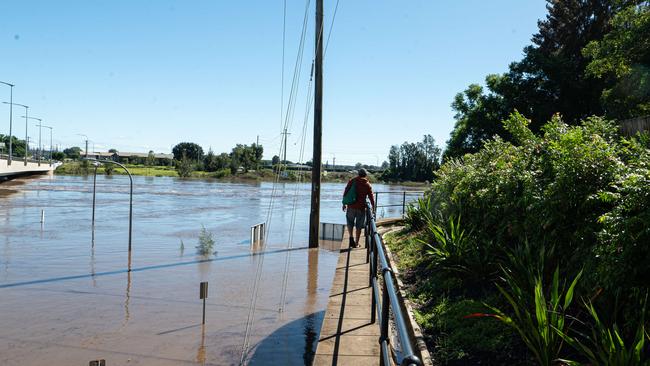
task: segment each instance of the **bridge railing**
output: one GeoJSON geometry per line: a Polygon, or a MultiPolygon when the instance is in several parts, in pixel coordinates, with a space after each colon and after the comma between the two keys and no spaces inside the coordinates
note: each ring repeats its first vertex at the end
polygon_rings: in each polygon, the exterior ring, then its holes
{"type": "Polygon", "coordinates": [[[382,191],[374,192],[375,196],[375,215],[377,209],[384,208],[401,208],[401,216],[403,217],[407,208],[408,204],[414,201],[418,198],[423,196],[425,192],[423,191],[408,191],[382,191]],[[380,205],[380,194],[382,198],[382,202],[387,202],[380,205]]]}
{"type": "Polygon", "coordinates": [[[380,365],[387,366],[392,365],[391,361],[395,348],[389,336],[390,315],[392,311],[392,322],[397,334],[397,341],[400,348],[397,364],[403,366],[421,366],[422,362],[414,352],[414,342],[409,332],[399,299],[393,271],[387,259],[382,239],[377,230],[375,217],[367,201],[365,237],[367,252],[367,261],[370,265],[370,273],[369,284],[372,288],[371,322],[380,321],[380,365]],[[379,274],[382,278],[382,287],[380,292],[379,274]]]}

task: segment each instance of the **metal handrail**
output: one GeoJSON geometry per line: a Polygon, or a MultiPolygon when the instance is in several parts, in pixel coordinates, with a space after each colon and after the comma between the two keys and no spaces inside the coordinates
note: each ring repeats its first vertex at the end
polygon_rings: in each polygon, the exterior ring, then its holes
{"type": "Polygon", "coordinates": [[[393,320],[402,350],[403,357],[398,365],[405,366],[422,366],[422,362],[413,351],[413,342],[408,332],[405,319],[398,298],[393,271],[386,257],[382,239],[377,230],[375,218],[369,202],[367,200],[365,237],[367,253],[366,261],[370,264],[370,273],[369,284],[372,288],[371,322],[378,320],[380,324],[380,365],[391,366],[391,356],[389,344],[389,318],[391,308],[393,313],[393,320]],[[378,273],[381,273],[383,280],[383,286],[380,300],[378,273]]]}
{"type": "Polygon", "coordinates": [[[402,207],[402,216],[405,214],[407,203],[406,199],[407,195],[417,195],[419,196],[424,195],[425,191],[377,191],[379,192],[374,192],[375,196],[375,204],[374,211],[375,215],[378,208],[391,207],[402,207]],[[378,204],[379,200],[379,193],[386,195],[387,193],[388,195],[392,194],[394,195],[398,194],[402,196],[402,200],[401,204],[396,204],[380,205],[378,204]]]}

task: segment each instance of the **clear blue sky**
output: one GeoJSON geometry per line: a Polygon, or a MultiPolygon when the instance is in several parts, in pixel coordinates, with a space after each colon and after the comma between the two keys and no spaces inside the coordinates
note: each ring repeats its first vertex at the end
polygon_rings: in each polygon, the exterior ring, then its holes
{"type": "MultiPolygon", "coordinates": [[[[3,3],[0,27],[0,80],[15,83],[14,102],[30,105],[30,113],[55,128],[55,142],[63,146],[82,145],[81,133],[89,136],[97,150],[147,151],[168,152],[177,141],[193,141],[216,152],[229,151],[235,143],[253,143],[259,134],[267,158],[278,153],[281,128],[281,77],[283,0],[243,1],[137,1],[127,0],[81,1],[22,0],[3,3]]],[[[341,0],[325,61],[323,160],[331,160],[335,154],[338,163],[373,163],[385,161],[390,145],[419,140],[423,134],[432,134],[440,146],[444,146],[454,123],[450,104],[454,95],[472,83],[482,83],[486,74],[504,72],[511,61],[519,60],[546,11],[544,0],[443,1],[423,0],[394,1],[376,0],[341,0]]],[[[289,138],[288,159],[297,160],[314,35],[313,4],[312,0],[303,70],[295,114],[289,138]]],[[[285,99],[288,94],[306,1],[287,0],[285,99]]],[[[0,133],[8,133],[8,106],[0,106],[0,133]]],[[[14,129],[22,139],[24,128],[23,111],[16,108],[14,129]]],[[[328,33],[336,0],[325,0],[325,19],[328,33]]],[[[311,157],[311,115],[305,161],[311,157]]],[[[0,100],[9,99],[9,88],[0,85],[0,100]]],[[[39,133],[33,123],[28,132],[33,139],[39,133]]]]}

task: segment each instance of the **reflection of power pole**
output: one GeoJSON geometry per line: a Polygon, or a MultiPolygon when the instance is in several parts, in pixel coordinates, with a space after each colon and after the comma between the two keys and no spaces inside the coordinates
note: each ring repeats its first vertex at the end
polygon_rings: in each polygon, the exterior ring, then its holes
{"type": "Polygon", "coordinates": [[[286,165],[287,157],[287,136],[291,134],[292,133],[288,133],[286,127],[283,132],[280,134],[284,135],[284,156],[283,161],[286,165]]]}

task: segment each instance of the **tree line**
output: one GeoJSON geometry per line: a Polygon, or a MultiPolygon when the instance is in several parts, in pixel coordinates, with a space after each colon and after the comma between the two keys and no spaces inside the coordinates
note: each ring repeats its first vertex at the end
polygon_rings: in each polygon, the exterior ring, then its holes
{"type": "Polygon", "coordinates": [[[201,170],[211,172],[220,172],[224,175],[233,174],[241,170],[245,172],[252,170],[259,169],[262,160],[263,152],[263,146],[255,143],[250,145],[242,144],[238,144],[232,148],[230,153],[223,152],[217,155],[210,148],[206,154],[201,146],[195,143],[189,142],[181,142],[173,147],[172,152],[176,169],[181,177],[189,177],[194,170],[201,170]]]}

